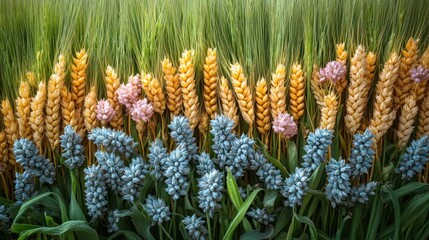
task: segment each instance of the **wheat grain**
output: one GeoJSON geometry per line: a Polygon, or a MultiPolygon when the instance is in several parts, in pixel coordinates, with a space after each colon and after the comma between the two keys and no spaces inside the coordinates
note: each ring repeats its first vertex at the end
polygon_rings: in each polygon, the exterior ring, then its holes
{"type": "Polygon", "coordinates": [[[405,102],[405,98],[409,95],[411,90],[413,86],[410,73],[411,69],[417,66],[418,62],[419,44],[419,40],[415,40],[412,38],[410,38],[407,43],[404,50],[402,51],[403,57],[401,58],[401,62],[398,81],[395,86],[395,92],[394,99],[396,108],[400,108],[405,102]]]}
{"type": "Polygon", "coordinates": [[[88,56],[85,50],[83,48],[80,52],[76,52],[76,58],[73,58],[72,72],[71,74],[72,78],[71,89],[71,98],[73,102],[75,110],[76,127],[75,128],[78,133],[82,136],[85,134],[84,118],[83,113],[83,107],[85,96],[85,92],[87,73],[87,62],[88,56]]]}
{"type": "Polygon", "coordinates": [[[204,99],[204,106],[206,111],[209,115],[211,120],[215,117],[217,113],[217,89],[216,91],[217,83],[217,56],[216,49],[209,48],[207,51],[207,55],[205,59],[204,70],[204,89],[203,93],[204,99]]]}
{"type": "Polygon", "coordinates": [[[19,138],[18,130],[18,126],[15,118],[13,109],[8,99],[6,99],[2,101],[1,108],[1,112],[3,115],[3,121],[5,128],[4,130],[6,134],[6,138],[9,149],[8,154],[9,152],[9,162],[13,165],[15,165],[15,158],[13,153],[13,149],[14,141],[19,138]]]}
{"type": "Polygon", "coordinates": [[[32,137],[30,124],[29,120],[31,108],[30,106],[31,102],[31,92],[30,85],[27,83],[29,82],[21,81],[19,89],[19,96],[16,100],[16,114],[19,132],[19,136],[23,138],[27,138],[31,140],[32,137]]]}
{"type": "Polygon", "coordinates": [[[296,63],[295,62],[292,66],[290,85],[289,91],[290,103],[290,109],[295,121],[298,121],[301,116],[303,116],[304,112],[304,101],[305,85],[305,81],[302,68],[300,64],[296,63]]]}
{"type": "Polygon", "coordinates": [[[405,100],[405,102],[401,109],[400,117],[399,119],[398,128],[396,132],[397,142],[396,141],[396,146],[400,149],[406,146],[414,128],[413,126],[415,117],[416,117],[418,111],[418,107],[416,101],[416,95],[409,95],[405,100]]]}
{"type": "Polygon", "coordinates": [[[398,78],[399,71],[400,65],[400,60],[397,53],[392,53],[387,61],[384,65],[383,69],[379,76],[379,80],[376,85],[376,89],[374,102],[373,106],[374,106],[373,114],[371,119],[369,128],[375,136],[376,142],[378,142],[381,138],[387,131],[390,127],[395,117],[392,118],[391,114],[393,111],[393,103],[394,85],[398,78]]]}
{"type": "Polygon", "coordinates": [[[286,70],[284,65],[280,64],[276,67],[276,72],[272,74],[272,78],[271,82],[270,93],[269,98],[270,96],[270,103],[272,118],[277,118],[277,116],[281,113],[285,113],[286,111],[286,89],[285,82],[286,70]]]}
{"type": "Polygon", "coordinates": [[[263,134],[267,134],[271,127],[270,109],[270,105],[267,86],[266,79],[262,78],[257,82],[255,90],[256,116],[256,126],[259,133],[263,134]]]}
{"type": "Polygon", "coordinates": [[[0,132],[0,174],[8,170],[9,166],[9,161],[8,148],[6,136],[6,132],[4,130],[0,132]]]}
{"type": "Polygon", "coordinates": [[[164,112],[166,105],[164,93],[160,84],[157,78],[156,78],[151,74],[149,73],[144,75],[142,79],[142,86],[148,99],[152,103],[154,107],[154,111],[159,113],[160,115],[164,112]]]}
{"type": "Polygon", "coordinates": [[[114,69],[110,66],[108,66],[106,70],[106,75],[105,79],[107,94],[107,99],[112,107],[115,111],[115,115],[110,122],[110,124],[113,128],[117,129],[121,129],[124,122],[123,117],[123,108],[121,104],[119,104],[118,100],[118,96],[116,92],[116,91],[119,87],[120,83],[120,81],[114,69]]]}
{"type": "Polygon", "coordinates": [[[60,82],[64,82],[65,78],[66,64],[65,57],[63,55],[59,55],[58,60],[54,68],[54,72],[58,77],[60,82]]]}
{"type": "Polygon", "coordinates": [[[96,116],[97,98],[96,91],[95,87],[91,87],[90,91],[86,96],[84,102],[84,108],[83,112],[85,128],[86,128],[87,132],[91,132],[92,130],[98,126],[98,122],[96,116]]]}
{"type": "Polygon", "coordinates": [[[27,80],[29,85],[31,86],[29,87],[36,87],[37,85],[37,83],[35,75],[33,72],[27,72],[26,75],[27,80]]]}
{"type": "Polygon", "coordinates": [[[62,118],[63,128],[68,125],[70,125],[74,128],[76,129],[76,125],[75,112],[75,108],[74,101],[72,101],[72,95],[73,94],[68,91],[67,86],[63,85],[61,88],[61,110],[62,118]]]}
{"type": "MultiPolygon", "coordinates": [[[[343,43],[341,43],[336,45],[336,50],[337,56],[336,61],[342,62],[341,63],[345,66],[347,66],[347,61],[348,55],[347,51],[343,50],[345,49],[345,44],[343,43]]],[[[339,81],[335,84],[336,89],[339,95],[340,94],[341,94],[344,89],[345,89],[347,85],[347,81],[345,77],[339,81]]]]}
{"type": "Polygon", "coordinates": [[[313,70],[311,78],[311,84],[310,86],[314,97],[319,108],[320,109],[322,109],[324,105],[324,90],[321,88],[320,83],[319,67],[315,64],[313,66],[313,70]]]}
{"type": "Polygon", "coordinates": [[[348,93],[347,97],[346,106],[345,125],[348,131],[352,135],[354,135],[360,125],[367,102],[367,99],[364,99],[365,94],[364,92],[367,87],[366,75],[366,66],[367,64],[365,50],[363,46],[359,45],[354,55],[351,60],[350,77],[350,83],[348,89],[348,93]]]}
{"type": "Polygon", "coordinates": [[[324,103],[322,108],[321,109],[321,117],[320,128],[324,129],[333,130],[334,130],[336,120],[336,116],[338,109],[338,103],[336,94],[333,91],[324,97],[324,103]]]}
{"type": "Polygon", "coordinates": [[[428,135],[429,137],[429,93],[426,93],[426,95],[423,99],[420,106],[418,118],[417,133],[417,138],[418,138],[424,135],[428,135]]]}
{"type": "Polygon", "coordinates": [[[244,120],[252,127],[255,117],[251,90],[247,83],[247,79],[244,74],[242,68],[240,64],[237,63],[230,66],[232,83],[239,108],[244,120]]]}
{"type": "Polygon", "coordinates": [[[187,50],[182,53],[182,57],[179,59],[180,63],[179,70],[179,74],[181,85],[182,96],[184,107],[184,114],[189,120],[191,128],[194,129],[198,123],[199,118],[198,114],[199,104],[198,96],[196,91],[194,66],[193,59],[194,51],[187,50]]]}
{"type": "Polygon", "coordinates": [[[42,146],[45,129],[45,113],[44,111],[46,103],[46,86],[44,82],[40,82],[38,86],[38,90],[35,97],[32,100],[30,106],[31,106],[30,119],[29,117],[30,124],[33,134],[33,140],[36,144],[40,152],[42,150],[42,146]]]}
{"type": "Polygon", "coordinates": [[[179,76],[176,72],[176,68],[172,65],[171,61],[167,58],[165,58],[162,62],[162,69],[164,73],[164,77],[166,85],[167,101],[167,107],[171,113],[175,116],[179,115],[181,110],[182,101],[180,81],[179,76]]]}
{"type": "Polygon", "coordinates": [[[237,105],[234,98],[233,92],[230,88],[227,79],[221,76],[218,95],[221,100],[222,113],[229,118],[233,120],[235,124],[234,127],[238,124],[239,118],[238,114],[237,113],[237,105]]]}
{"type": "Polygon", "coordinates": [[[210,119],[208,113],[204,111],[202,111],[200,116],[201,116],[199,120],[198,128],[201,134],[205,135],[207,132],[209,128],[210,119]]]}
{"type": "Polygon", "coordinates": [[[46,115],[45,120],[46,136],[50,144],[52,149],[55,149],[59,144],[59,139],[61,127],[61,121],[60,123],[61,117],[61,91],[63,84],[58,74],[52,74],[48,83],[47,99],[46,106],[46,115]]]}

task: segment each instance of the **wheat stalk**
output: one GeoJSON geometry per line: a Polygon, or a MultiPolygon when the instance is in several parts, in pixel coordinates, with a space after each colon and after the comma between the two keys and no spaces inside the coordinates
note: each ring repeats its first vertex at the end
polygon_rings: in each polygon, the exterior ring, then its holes
{"type": "Polygon", "coordinates": [[[419,40],[415,40],[412,38],[410,38],[407,43],[404,50],[402,51],[403,57],[401,58],[401,62],[398,81],[395,86],[395,92],[394,99],[396,108],[400,108],[405,102],[405,98],[409,95],[411,90],[413,86],[410,72],[412,68],[416,67],[418,63],[419,46],[419,40]]]}
{"type": "Polygon", "coordinates": [[[4,130],[0,132],[0,174],[8,170],[9,164],[8,146],[7,144],[6,133],[4,130]]]}
{"type": "Polygon", "coordinates": [[[49,142],[52,148],[55,149],[59,144],[59,139],[61,127],[61,97],[62,93],[61,92],[63,84],[58,74],[52,74],[48,83],[47,99],[46,106],[46,114],[45,121],[46,135],[49,142]]]}
{"type": "Polygon", "coordinates": [[[12,165],[15,165],[15,158],[13,153],[13,149],[14,141],[19,138],[18,130],[18,126],[15,118],[13,109],[8,99],[6,99],[2,101],[1,106],[1,112],[3,116],[3,121],[5,128],[4,130],[6,134],[6,138],[9,149],[9,160],[12,165]]]}
{"type": "Polygon", "coordinates": [[[221,76],[218,95],[221,100],[222,114],[233,120],[235,124],[234,126],[238,125],[239,118],[237,112],[237,105],[234,98],[233,92],[230,88],[227,79],[221,76]]]}
{"type": "Polygon", "coordinates": [[[347,97],[346,106],[345,125],[348,131],[353,136],[357,130],[360,126],[363,116],[364,110],[366,107],[367,101],[364,97],[366,93],[364,93],[368,83],[366,79],[366,68],[367,64],[365,50],[363,46],[359,45],[354,55],[351,60],[350,75],[350,83],[348,89],[348,93],[347,97]]]}
{"type": "Polygon", "coordinates": [[[375,136],[376,142],[378,142],[381,138],[387,131],[390,127],[395,117],[394,116],[392,120],[391,112],[397,112],[393,110],[393,103],[394,85],[398,78],[399,71],[400,65],[400,60],[397,53],[392,53],[387,61],[384,65],[383,69],[379,76],[379,80],[376,85],[376,89],[374,102],[373,107],[374,108],[372,117],[370,121],[370,129],[375,136]]]}
{"type": "Polygon", "coordinates": [[[311,83],[310,87],[319,109],[322,109],[324,105],[324,90],[321,88],[320,83],[319,68],[315,63],[313,66],[313,70],[311,78],[311,83]]]}
{"type": "Polygon", "coordinates": [[[164,112],[166,105],[165,97],[160,83],[157,78],[155,78],[152,74],[148,73],[149,74],[144,74],[144,76],[142,79],[142,85],[146,95],[148,99],[152,102],[154,107],[154,111],[160,114],[164,112]]]}
{"type": "Polygon", "coordinates": [[[29,83],[24,81],[21,81],[19,89],[19,96],[16,100],[16,114],[19,132],[19,136],[23,138],[27,138],[31,140],[32,136],[30,124],[29,120],[31,109],[30,105],[31,103],[31,91],[29,83]]]}
{"type": "Polygon", "coordinates": [[[262,78],[257,82],[255,90],[256,116],[256,127],[259,133],[263,134],[267,134],[271,127],[270,110],[270,105],[267,86],[266,79],[262,78]]]}
{"type": "Polygon", "coordinates": [[[426,95],[423,99],[420,106],[418,118],[417,132],[417,136],[418,138],[424,135],[428,135],[429,137],[429,93],[426,93],[426,95]]]}
{"type": "Polygon", "coordinates": [[[124,122],[123,117],[122,105],[118,103],[118,97],[116,91],[119,87],[120,85],[120,81],[116,72],[111,66],[108,66],[106,70],[106,75],[105,79],[107,94],[107,99],[116,113],[116,115],[111,119],[110,124],[113,128],[117,129],[121,129],[124,122]]]}
{"type": "Polygon", "coordinates": [[[87,132],[91,132],[94,127],[95,129],[98,125],[98,122],[96,116],[97,96],[95,87],[91,87],[90,91],[86,96],[84,102],[84,108],[83,112],[85,128],[86,128],[87,132]]]}
{"type": "Polygon", "coordinates": [[[203,91],[204,101],[204,106],[206,111],[209,115],[212,120],[217,114],[217,95],[216,97],[217,91],[216,89],[217,85],[217,56],[216,49],[209,48],[207,51],[207,55],[205,59],[204,70],[204,87],[203,91]]]}
{"type": "Polygon", "coordinates": [[[45,113],[44,111],[46,103],[46,86],[44,82],[40,82],[38,86],[38,90],[35,97],[32,100],[30,105],[31,107],[31,111],[29,120],[30,124],[33,134],[33,140],[36,144],[40,152],[42,150],[42,146],[44,133],[45,129],[45,113]]]}
{"type": "Polygon", "coordinates": [[[81,134],[82,137],[85,134],[84,117],[82,112],[84,103],[85,96],[85,92],[87,73],[87,60],[88,56],[85,50],[83,48],[80,52],[76,52],[76,58],[73,58],[72,72],[71,74],[72,78],[71,89],[71,98],[74,104],[75,110],[76,127],[75,128],[77,132],[81,134]]]}
{"type": "Polygon", "coordinates": [[[77,121],[76,123],[75,112],[75,108],[74,101],[72,101],[72,95],[73,94],[68,91],[67,86],[63,85],[61,88],[61,112],[62,116],[63,128],[68,125],[70,125],[74,128],[76,129],[77,121]]]}
{"type": "Polygon", "coordinates": [[[244,120],[252,127],[255,117],[251,90],[247,83],[247,79],[244,74],[242,68],[240,64],[237,63],[230,66],[232,83],[239,108],[244,120]]]}
{"type": "Polygon", "coordinates": [[[336,116],[338,109],[338,103],[336,94],[332,90],[329,94],[324,97],[324,103],[322,108],[321,109],[321,117],[320,128],[324,129],[333,130],[334,130],[336,120],[336,116]]]}
{"type": "Polygon", "coordinates": [[[401,109],[400,117],[399,119],[398,128],[396,132],[397,139],[396,146],[400,149],[406,146],[414,128],[413,126],[415,117],[416,117],[418,110],[418,108],[416,100],[417,95],[409,95],[405,100],[405,102],[401,109]]]}
{"type": "Polygon", "coordinates": [[[304,112],[304,101],[305,85],[305,81],[302,68],[300,64],[296,63],[295,62],[292,66],[290,85],[289,91],[290,103],[290,109],[295,121],[298,121],[301,116],[303,116],[304,112]]]}
{"type": "Polygon", "coordinates": [[[276,69],[276,73],[272,73],[272,77],[269,97],[270,99],[270,103],[272,118],[277,118],[277,116],[281,113],[285,113],[286,111],[286,89],[285,82],[286,70],[284,65],[280,64],[279,64],[276,69]]]}
{"type": "Polygon", "coordinates": [[[199,118],[198,114],[199,104],[198,96],[196,91],[195,78],[195,73],[193,59],[194,51],[187,50],[182,53],[182,57],[179,59],[180,63],[179,70],[179,74],[181,85],[182,96],[184,107],[184,114],[189,120],[191,128],[194,129],[198,123],[199,118]]]}
{"type": "MultiPolygon", "coordinates": [[[[345,49],[345,44],[343,43],[341,43],[336,45],[336,50],[337,56],[336,61],[342,62],[341,63],[345,66],[347,66],[347,61],[348,55],[347,51],[343,50],[345,49]]],[[[347,84],[346,77],[344,77],[344,78],[337,82],[335,86],[338,93],[339,94],[341,94],[344,89],[346,88],[347,84]]]]}
{"type": "Polygon", "coordinates": [[[179,115],[181,110],[182,101],[180,81],[179,76],[176,72],[176,68],[172,65],[171,61],[167,58],[165,58],[162,62],[162,69],[164,73],[164,77],[166,85],[167,101],[167,107],[171,113],[175,116],[179,115]]]}

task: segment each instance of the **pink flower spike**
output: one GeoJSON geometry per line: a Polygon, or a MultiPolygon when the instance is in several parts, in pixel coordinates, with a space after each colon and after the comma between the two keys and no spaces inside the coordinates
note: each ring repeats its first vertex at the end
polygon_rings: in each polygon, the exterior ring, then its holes
{"type": "Polygon", "coordinates": [[[347,70],[345,66],[341,62],[337,61],[330,61],[332,62],[328,62],[325,68],[321,68],[319,72],[320,76],[320,80],[318,80],[322,83],[328,80],[333,81],[331,82],[335,83],[339,81],[343,78],[345,77],[347,70]]]}
{"type": "Polygon", "coordinates": [[[132,108],[130,112],[131,117],[134,121],[139,122],[143,121],[144,122],[148,122],[151,117],[152,117],[154,110],[152,104],[148,102],[147,98],[139,100],[132,106],[132,108]]]}
{"type": "Polygon", "coordinates": [[[420,65],[416,68],[414,68],[410,70],[411,75],[411,79],[416,83],[420,83],[429,79],[429,69],[424,68],[422,65],[420,65]]]}
{"type": "Polygon", "coordinates": [[[284,137],[288,139],[294,136],[298,133],[298,129],[297,125],[293,119],[293,117],[287,113],[283,114],[281,112],[273,122],[273,128],[276,133],[280,134],[284,137]]]}
{"type": "Polygon", "coordinates": [[[116,114],[116,112],[108,101],[103,99],[104,100],[99,100],[97,104],[96,111],[97,119],[103,123],[104,124],[105,124],[111,121],[112,119],[116,114]]]}
{"type": "Polygon", "coordinates": [[[121,84],[119,88],[116,91],[118,98],[119,103],[125,106],[128,112],[129,112],[133,104],[136,103],[140,95],[140,93],[136,91],[135,87],[130,83],[125,84],[121,84]]]}
{"type": "Polygon", "coordinates": [[[137,93],[138,96],[142,95],[141,94],[142,85],[141,80],[139,74],[138,74],[134,76],[130,76],[128,79],[128,83],[130,83],[132,85],[133,89],[134,92],[137,93]]]}

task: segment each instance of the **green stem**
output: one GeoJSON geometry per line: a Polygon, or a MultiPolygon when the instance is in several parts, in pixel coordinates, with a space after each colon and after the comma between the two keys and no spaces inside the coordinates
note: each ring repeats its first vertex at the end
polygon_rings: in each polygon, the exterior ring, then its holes
{"type": "Polygon", "coordinates": [[[207,223],[209,236],[209,240],[210,240],[214,239],[212,237],[211,225],[210,222],[210,218],[208,214],[209,213],[206,213],[207,223]]]}
{"type": "Polygon", "coordinates": [[[287,237],[286,239],[288,240],[292,239],[293,235],[293,233],[295,226],[295,218],[296,217],[292,216],[292,220],[290,226],[288,230],[287,237]]]}

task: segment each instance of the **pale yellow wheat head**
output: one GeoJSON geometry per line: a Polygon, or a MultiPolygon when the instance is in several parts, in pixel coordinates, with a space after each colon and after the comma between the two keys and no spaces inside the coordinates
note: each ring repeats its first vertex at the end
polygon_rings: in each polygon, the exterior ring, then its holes
{"type": "Polygon", "coordinates": [[[254,111],[252,95],[250,87],[248,86],[247,79],[244,74],[243,70],[240,64],[236,63],[236,64],[231,65],[231,79],[238,105],[244,120],[251,126],[253,126],[255,115],[254,111]]]}
{"type": "Polygon", "coordinates": [[[68,125],[71,125],[75,130],[77,123],[75,117],[75,108],[74,101],[72,101],[72,95],[73,94],[68,91],[67,86],[63,85],[61,89],[61,110],[62,118],[63,128],[68,125]]]}
{"type": "Polygon", "coordinates": [[[281,113],[285,113],[286,111],[286,88],[285,84],[286,70],[285,66],[281,64],[279,64],[276,69],[276,73],[272,73],[272,77],[269,97],[270,99],[271,112],[272,118],[277,118],[277,116],[281,113]]]}
{"type": "Polygon", "coordinates": [[[49,80],[48,85],[47,97],[46,108],[46,116],[45,120],[46,136],[52,148],[55,149],[59,144],[59,139],[61,128],[61,100],[62,94],[61,90],[62,90],[63,83],[60,78],[57,74],[52,74],[49,80]]]}
{"type": "MultiPolygon", "coordinates": [[[[341,63],[345,66],[347,66],[347,62],[348,54],[346,50],[345,52],[345,44],[343,43],[341,43],[336,45],[336,50],[337,56],[336,61],[342,62],[341,63]]],[[[344,78],[337,82],[335,86],[337,91],[339,94],[346,88],[347,84],[346,78],[344,76],[344,78]]]]}
{"type": "Polygon", "coordinates": [[[31,140],[32,139],[32,135],[31,130],[29,119],[31,110],[30,103],[31,105],[31,91],[29,83],[22,80],[19,89],[19,96],[16,100],[16,114],[19,132],[19,136],[23,138],[27,138],[31,140]]]}
{"type": "Polygon", "coordinates": [[[18,130],[18,126],[15,118],[13,109],[8,99],[6,99],[2,101],[1,106],[1,112],[3,116],[3,121],[5,128],[4,130],[6,134],[6,140],[8,145],[9,151],[8,150],[9,156],[9,162],[13,165],[15,165],[15,158],[13,153],[13,149],[14,141],[19,138],[18,130]]]}
{"type": "Polygon", "coordinates": [[[324,105],[324,90],[321,88],[320,83],[319,67],[315,64],[313,66],[313,70],[311,78],[311,90],[318,106],[321,110],[324,105]]]}
{"type": "Polygon", "coordinates": [[[31,102],[31,111],[29,120],[30,124],[33,134],[33,140],[36,144],[40,152],[42,150],[42,146],[45,129],[45,108],[47,95],[46,84],[43,82],[39,82],[37,93],[31,102]]]}
{"type": "Polygon", "coordinates": [[[116,72],[111,66],[108,66],[106,70],[106,75],[105,79],[107,94],[107,99],[116,113],[115,115],[110,122],[110,124],[113,128],[117,129],[121,129],[124,122],[123,115],[123,109],[122,105],[118,103],[118,97],[116,91],[119,87],[120,85],[120,81],[116,72]]]}
{"type": "Polygon", "coordinates": [[[85,128],[86,128],[87,132],[91,132],[92,130],[98,126],[98,122],[96,116],[97,98],[96,91],[95,87],[91,87],[90,91],[86,96],[84,102],[84,108],[83,112],[85,128]]]}
{"type": "Polygon", "coordinates": [[[417,114],[418,110],[418,108],[416,100],[416,95],[409,95],[405,100],[404,104],[401,108],[400,116],[397,130],[396,131],[396,146],[400,149],[406,146],[411,135],[413,131],[414,120],[417,114]]]}
{"type": "Polygon", "coordinates": [[[233,120],[235,124],[234,126],[238,125],[239,117],[237,113],[238,109],[237,108],[237,104],[234,97],[233,92],[230,88],[227,79],[221,76],[218,95],[221,100],[222,114],[233,120]]]}
{"type": "Polygon", "coordinates": [[[338,109],[338,102],[336,94],[332,90],[329,94],[324,97],[324,103],[322,108],[321,109],[321,117],[320,128],[324,129],[333,130],[334,130],[336,120],[336,116],[338,109]]]}

